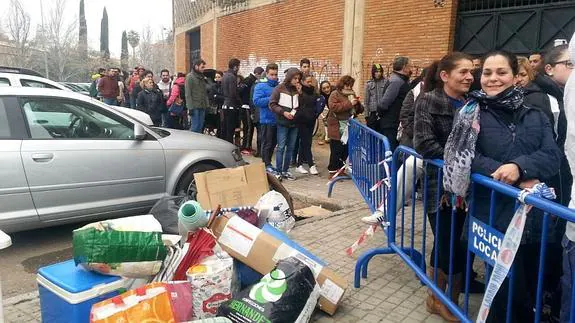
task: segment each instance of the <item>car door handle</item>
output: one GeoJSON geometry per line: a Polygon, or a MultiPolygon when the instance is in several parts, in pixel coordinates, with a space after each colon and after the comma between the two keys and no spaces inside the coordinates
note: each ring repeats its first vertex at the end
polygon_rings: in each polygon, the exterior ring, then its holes
{"type": "Polygon", "coordinates": [[[32,159],[37,162],[46,162],[50,161],[54,158],[54,154],[52,153],[35,153],[37,154],[32,154],[32,159]]]}

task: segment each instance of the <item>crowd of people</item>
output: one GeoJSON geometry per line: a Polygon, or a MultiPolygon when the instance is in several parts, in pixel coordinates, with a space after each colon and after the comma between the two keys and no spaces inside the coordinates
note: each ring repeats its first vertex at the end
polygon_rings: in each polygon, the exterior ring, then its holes
{"type": "MultiPolygon", "coordinates": [[[[152,72],[137,66],[130,76],[114,68],[95,76],[93,94],[108,104],[118,104],[141,110],[149,114],[155,125],[215,135],[237,145],[243,154],[252,154],[261,158],[268,172],[282,179],[295,180],[289,166],[303,174],[319,175],[312,151],[312,140],[316,120],[321,120],[330,149],[329,176],[339,176],[347,158],[347,126],[350,119],[364,113],[367,126],[386,136],[393,151],[399,144],[413,148],[426,159],[444,158],[446,150],[455,151],[469,167],[466,171],[478,173],[520,188],[530,188],[543,181],[557,192],[557,202],[567,207],[571,199],[573,179],[570,167],[575,167],[575,126],[575,88],[567,86],[575,56],[564,43],[551,49],[546,53],[537,52],[527,57],[519,57],[504,51],[495,51],[480,58],[453,52],[434,62],[413,79],[413,62],[407,57],[399,56],[394,59],[391,75],[386,76],[381,64],[373,64],[370,79],[366,84],[363,103],[354,91],[355,78],[343,75],[333,86],[329,81],[318,82],[311,71],[309,59],[302,59],[299,67],[280,71],[277,63],[255,68],[247,77],[239,75],[240,61],[234,58],[229,61],[227,72],[207,73],[204,60],[196,59],[189,74],[178,73],[174,78],[167,69],[160,72],[160,82],[155,83],[152,72]],[[471,135],[446,148],[453,129],[471,135]],[[256,147],[251,149],[255,131],[256,147]]],[[[523,240],[515,259],[514,274],[517,282],[510,287],[507,279],[494,300],[488,320],[492,322],[504,321],[508,310],[512,311],[513,322],[533,321],[539,258],[539,245],[545,236],[547,247],[544,302],[551,308],[551,316],[562,322],[569,321],[572,283],[571,279],[575,266],[575,225],[556,218],[544,225],[541,217],[533,210],[527,221],[523,240]],[[507,307],[507,292],[511,288],[515,294],[511,306],[507,307]],[[563,273],[556,263],[563,257],[563,273]]],[[[451,290],[451,299],[457,303],[463,287],[463,274],[465,270],[467,234],[465,229],[469,207],[464,198],[452,200],[438,190],[439,172],[430,168],[424,171],[423,162],[410,156],[404,160],[398,173],[398,184],[408,197],[415,188],[411,177],[427,175],[427,216],[437,242],[431,252],[429,274],[443,291],[451,290]],[[450,234],[453,227],[459,240],[450,257],[450,234]]],[[[514,213],[515,202],[512,198],[499,197],[492,226],[504,233],[514,213]]],[[[474,198],[475,217],[489,224],[491,194],[486,188],[476,188],[474,198]]],[[[425,303],[427,310],[451,322],[459,321],[431,290],[425,303]]],[[[477,273],[472,273],[471,291],[483,292],[484,284],[475,280],[477,273]]],[[[374,215],[361,220],[375,225],[380,219],[374,215]]],[[[446,173],[446,178],[458,186],[457,179],[446,173]]],[[[404,204],[398,197],[398,208],[404,204]]]]}
{"type": "MultiPolygon", "coordinates": [[[[436,243],[431,251],[429,274],[440,289],[451,292],[450,298],[457,304],[464,285],[463,275],[466,265],[468,212],[474,207],[474,216],[485,223],[491,223],[500,232],[505,232],[515,211],[516,199],[498,196],[495,209],[491,210],[491,190],[476,186],[472,205],[466,205],[465,194],[471,172],[482,174],[504,183],[526,189],[542,182],[555,189],[558,203],[568,207],[572,196],[573,179],[571,170],[575,165],[575,154],[570,146],[575,138],[575,101],[575,74],[571,75],[575,58],[575,44],[571,44],[571,54],[567,43],[552,48],[545,54],[538,52],[526,57],[519,57],[504,51],[490,52],[480,59],[461,53],[448,54],[425,69],[421,78],[408,82],[411,71],[409,59],[401,57],[395,58],[392,77],[384,78],[380,65],[373,65],[372,78],[367,84],[365,95],[367,125],[387,137],[393,150],[399,143],[413,148],[426,159],[445,159],[446,164],[453,160],[464,174],[452,174],[447,167],[443,181],[456,188],[463,186],[463,198],[451,199],[446,192],[438,192],[439,171],[429,167],[424,171],[422,162],[407,158],[398,172],[398,188],[411,197],[413,174],[418,177],[427,176],[427,215],[436,243]],[[450,249],[450,234],[452,230],[457,243],[450,249]],[[490,222],[490,211],[494,211],[494,222],[490,222]],[[408,176],[404,185],[402,176],[408,176]]],[[[541,240],[545,238],[547,245],[544,281],[544,304],[549,307],[549,320],[569,322],[572,287],[571,277],[575,270],[575,225],[555,217],[544,226],[542,211],[533,209],[529,215],[514,263],[515,283],[511,286],[506,279],[496,296],[489,312],[488,322],[506,321],[506,311],[511,311],[513,322],[533,322],[536,301],[541,240]],[[513,301],[508,308],[508,292],[513,291],[513,301]],[[557,265],[563,255],[563,268],[557,265]]],[[[427,310],[451,322],[459,321],[430,289],[426,304],[427,310]]],[[[485,286],[474,279],[477,274],[472,273],[471,291],[483,292],[485,286]]],[[[377,214],[362,219],[371,224],[379,222],[377,214]]],[[[398,197],[398,208],[404,204],[398,197]]]]}

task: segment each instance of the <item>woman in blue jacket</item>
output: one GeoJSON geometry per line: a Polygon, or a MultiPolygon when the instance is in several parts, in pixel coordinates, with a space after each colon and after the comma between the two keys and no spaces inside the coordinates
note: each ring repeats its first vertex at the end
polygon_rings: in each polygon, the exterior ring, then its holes
{"type": "MultiPolygon", "coordinates": [[[[513,84],[520,69],[516,56],[507,52],[497,51],[487,55],[484,60],[481,82],[482,90],[470,93],[470,97],[480,105],[479,132],[476,139],[475,154],[471,166],[471,171],[485,175],[502,182],[522,188],[532,188],[536,183],[548,181],[559,171],[561,152],[556,144],[549,120],[539,109],[524,105],[524,92],[513,84]]],[[[528,216],[521,243],[514,261],[513,302],[511,308],[507,308],[508,290],[508,279],[505,280],[495,298],[488,316],[488,322],[500,322],[505,321],[507,310],[512,311],[513,322],[532,322],[539,256],[539,249],[542,232],[542,213],[533,209],[528,216]]],[[[516,199],[498,195],[491,225],[500,232],[505,232],[514,214],[516,199]]],[[[490,223],[490,189],[476,185],[472,203],[474,210],[474,216],[485,223],[490,223]]],[[[549,231],[544,233],[552,240],[554,226],[550,224],[549,231]]]]}

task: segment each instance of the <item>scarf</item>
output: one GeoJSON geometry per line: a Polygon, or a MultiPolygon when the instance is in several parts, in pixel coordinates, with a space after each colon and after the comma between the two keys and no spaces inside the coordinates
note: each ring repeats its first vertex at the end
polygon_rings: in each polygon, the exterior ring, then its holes
{"type": "Polygon", "coordinates": [[[514,111],[522,106],[524,95],[522,89],[515,87],[511,87],[495,96],[490,97],[483,91],[475,91],[470,94],[471,99],[459,111],[455,118],[452,130],[446,143],[444,151],[443,182],[444,190],[455,194],[461,197],[465,197],[470,183],[471,167],[475,154],[475,149],[476,143],[480,129],[480,106],[487,106],[494,109],[502,109],[510,111],[514,111]]]}

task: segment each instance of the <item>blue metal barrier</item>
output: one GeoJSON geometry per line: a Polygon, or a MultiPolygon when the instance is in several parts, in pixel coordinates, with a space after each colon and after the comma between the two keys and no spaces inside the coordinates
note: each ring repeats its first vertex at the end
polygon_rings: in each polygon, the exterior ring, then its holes
{"type": "MultiPolygon", "coordinates": [[[[389,146],[386,138],[354,120],[350,125],[350,139],[349,143],[350,161],[353,168],[352,179],[372,212],[376,209],[383,200],[387,201],[386,205],[387,217],[390,224],[384,231],[387,236],[386,246],[367,251],[359,257],[356,264],[354,286],[360,288],[361,277],[367,278],[368,263],[374,256],[382,254],[397,254],[413,271],[416,275],[453,314],[463,322],[471,322],[476,317],[469,317],[469,292],[472,267],[471,250],[466,246],[466,258],[463,266],[464,282],[463,292],[464,300],[462,308],[450,299],[453,274],[453,256],[454,244],[460,242],[461,237],[453,236],[456,212],[454,208],[451,213],[451,220],[448,284],[448,290],[444,291],[437,286],[437,270],[432,278],[426,274],[426,229],[428,220],[426,215],[427,205],[433,198],[438,204],[443,194],[442,175],[443,160],[425,160],[413,150],[404,146],[399,146],[393,154],[391,165],[391,188],[388,196],[384,187],[371,192],[370,188],[384,177],[384,170],[380,162],[389,157],[389,146]],[[438,179],[436,196],[428,196],[428,182],[430,178],[426,175],[433,169],[438,179]],[[416,189],[418,178],[423,184],[423,212],[417,215],[416,189]],[[411,222],[408,235],[406,235],[406,214],[405,203],[411,200],[411,222]],[[418,218],[421,223],[421,243],[415,243],[415,225],[418,218]],[[414,167],[408,171],[406,166],[400,170],[400,165],[405,165],[408,158],[413,158],[414,167]],[[412,172],[412,183],[405,183],[407,172],[412,172]],[[406,196],[406,185],[410,185],[412,191],[410,195],[406,196]],[[418,170],[418,162],[423,170],[418,170]],[[398,177],[402,178],[403,182],[398,182],[398,177]]],[[[539,252],[536,293],[534,297],[534,322],[540,322],[543,309],[543,297],[545,277],[546,257],[548,246],[546,233],[552,217],[575,222],[575,211],[549,200],[528,194],[524,202],[543,212],[542,237],[538,247],[539,252]]],[[[491,196],[489,220],[488,226],[493,226],[497,204],[497,199],[502,197],[517,198],[521,191],[514,187],[479,174],[471,174],[471,193],[467,200],[470,206],[467,221],[474,215],[474,200],[476,188],[480,187],[489,190],[491,196]]],[[[513,266],[508,276],[509,284],[505,322],[512,322],[513,285],[521,282],[514,282],[513,266]]],[[[575,296],[572,298],[570,322],[575,322],[575,296]]],[[[485,280],[486,286],[493,267],[486,263],[485,268],[485,280]]],[[[437,251],[433,263],[437,269],[438,255],[437,251]]],[[[439,208],[436,217],[436,229],[439,222],[439,208]]],[[[467,222],[462,231],[469,231],[467,222]]],[[[434,239],[435,250],[438,242],[434,239]]],[[[575,287],[571,293],[575,295],[575,287]]],[[[571,280],[575,282],[575,275],[571,280]]]]}

